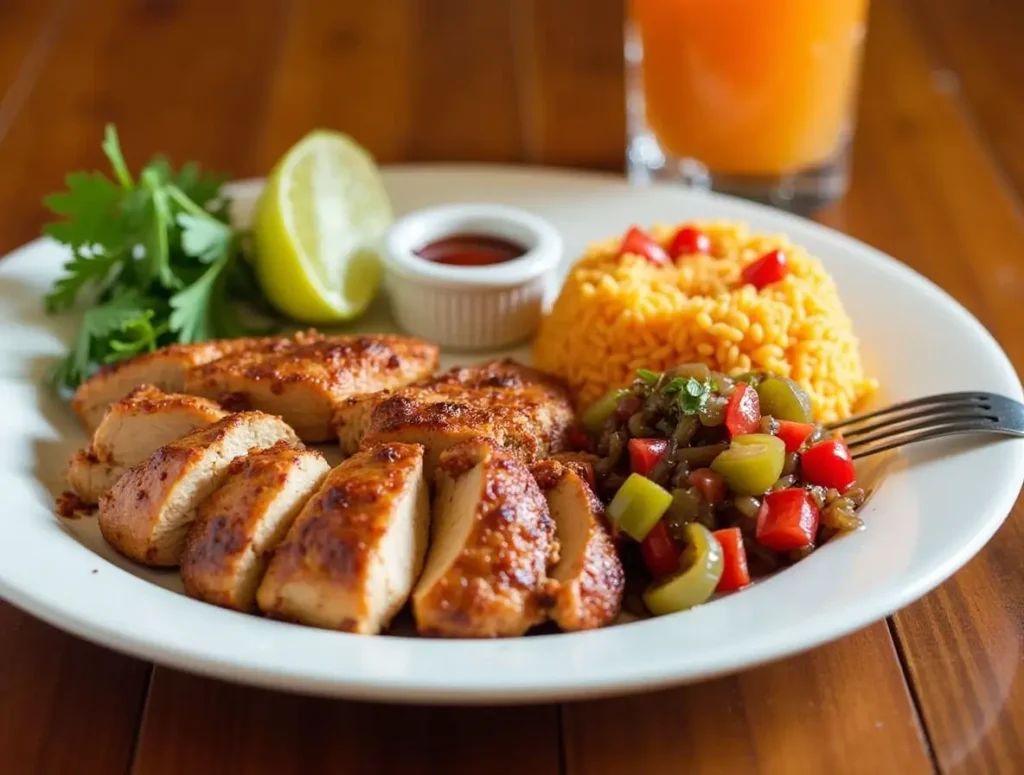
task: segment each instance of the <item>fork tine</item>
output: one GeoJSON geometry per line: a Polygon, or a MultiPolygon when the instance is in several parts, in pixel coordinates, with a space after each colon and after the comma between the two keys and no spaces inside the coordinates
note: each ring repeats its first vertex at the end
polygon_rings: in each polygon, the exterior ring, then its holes
{"type": "Polygon", "coordinates": [[[842,435],[847,441],[880,430],[885,429],[890,433],[913,429],[901,427],[905,424],[917,420],[927,419],[932,424],[943,421],[981,419],[990,419],[994,421],[998,419],[994,414],[985,407],[979,404],[963,404],[958,407],[930,407],[893,417],[887,417],[863,426],[859,425],[842,431],[842,435]]]}
{"type": "Polygon", "coordinates": [[[904,436],[899,434],[883,438],[889,438],[889,442],[876,446],[862,443],[855,448],[851,448],[851,455],[854,460],[921,441],[959,434],[993,430],[993,427],[972,422],[955,425],[944,426],[904,436]]]}
{"type": "Polygon", "coordinates": [[[966,414],[949,416],[948,419],[942,418],[930,418],[901,427],[893,427],[886,425],[883,430],[848,441],[847,445],[851,448],[860,447],[910,433],[965,424],[970,424],[981,429],[995,425],[997,421],[996,417],[966,414]]]}
{"type": "Polygon", "coordinates": [[[825,426],[828,430],[835,430],[868,420],[902,412],[906,410],[938,405],[949,405],[949,408],[958,408],[967,405],[983,406],[987,404],[991,405],[992,396],[986,393],[974,391],[939,394],[913,399],[895,404],[870,412],[858,415],[831,423],[825,426]]]}

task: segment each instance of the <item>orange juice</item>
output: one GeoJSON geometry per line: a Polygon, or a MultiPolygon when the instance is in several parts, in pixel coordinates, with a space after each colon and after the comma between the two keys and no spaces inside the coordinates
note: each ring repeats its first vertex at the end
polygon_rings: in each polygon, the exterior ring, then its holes
{"type": "Polygon", "coordinates": [[[631,0],[631,18],[643,48],[641,71],[647,124],[666,153],[698,160],[712,172],[745,175],[779,175],[826,163],[844,140],[853,109],[869,0],[631,0]]]}

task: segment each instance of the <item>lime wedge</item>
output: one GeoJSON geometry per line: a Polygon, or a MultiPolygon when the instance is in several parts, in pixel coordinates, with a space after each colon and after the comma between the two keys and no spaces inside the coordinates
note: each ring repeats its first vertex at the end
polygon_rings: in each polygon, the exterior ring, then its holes
{"type": "Polygon", "coordinates": [[[277,163],[255,208],[253,228],[255,269],[261,287],[271,304],[288,318],[305,323],[320,324],[350,321],[363,313],[378,292],[382,273],[379,253],[384,233],[394,219],[391,205],[372,157],[348,135],[317,129],[298,142],[277,163]]]}

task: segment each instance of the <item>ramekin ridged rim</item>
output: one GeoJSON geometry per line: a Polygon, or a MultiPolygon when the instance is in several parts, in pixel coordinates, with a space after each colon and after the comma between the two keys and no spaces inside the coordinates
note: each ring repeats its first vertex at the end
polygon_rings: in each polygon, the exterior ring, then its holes
{"type": "Polygon", "coordinates": [[[563,249],[562,238],[553,225],[539,216],[521,208],[489,203],[463,203],[428,207],[414,211],[398,219],[390,228],[385,237],[384,261],[386,269],[409,280],[436,287],[498,288],[515,286],[530,282],[555,268],[560,260],[563,249]],[[522,256],[507,262],[480,267],[466,267],[441,264],[420,257],[413,251],[431,241],[459,233],[476,233],[505,238],[522,245],[527,250],[522,256]]]}

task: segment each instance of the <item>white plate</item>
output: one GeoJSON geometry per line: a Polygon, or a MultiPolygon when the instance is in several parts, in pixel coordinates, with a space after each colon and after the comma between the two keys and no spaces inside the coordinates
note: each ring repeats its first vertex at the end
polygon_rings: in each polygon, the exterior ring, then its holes
{"type": "MultiPolygon", "coordinates": [[[[184,597],[175,573],[146,572],[121,559],[104,545],[92,520],[60,521],[51,510],[67,458],[85,439],[67,407],[39,387],[41,377],[75,331],[73,318],[46,318],[39,299],[58,273],[63,254],[57,247],[38,240],[0,261],[0,412],[4,438],[0,450],[0,596],[63,629],[118,650],[181,669],[257,685],[324,695],[418,702],[505,702],[566,699],[644,689],[714,676],[814,647],[876,621],[925,594],[963,565],[990,538],[1008,513],[1024,479],[1024,441],[940,442],[906,451],[904,466],[890,472],[863,512],[866,529],[825,546],[806,560],[752,588],[685,613],[588,632],[483,642],[354,636],[281,623],[223,610],[184,597]]],[[[882,379],[887,400],[961,389],[984,389],[1021,398],[1021,384],[1005,355],[981,325],[945,293],[903,265],[858,242],[807,221],[741,201],[669,188],[633,189],[616,178],[567,172],[456,166],[390,168],[385,176],[397,210],[458,200],[499,202],[528,208],[552,220],[563,233],[569,256],[578,255],[587,241],[621,232],[630,224],[713,216],[747,221],[754,230],[785,231],[821,258],[835,277],[863,342],[868,368],[882,379]]],[[[391,326],[381,304],[362,327],[391,326]]]]}

